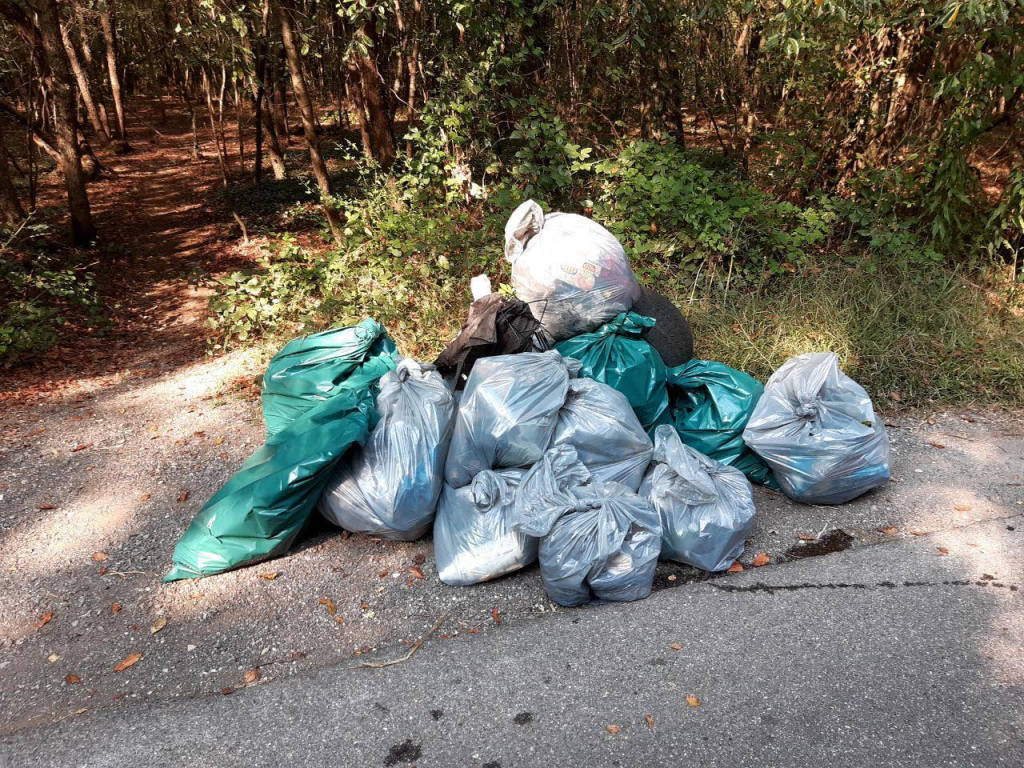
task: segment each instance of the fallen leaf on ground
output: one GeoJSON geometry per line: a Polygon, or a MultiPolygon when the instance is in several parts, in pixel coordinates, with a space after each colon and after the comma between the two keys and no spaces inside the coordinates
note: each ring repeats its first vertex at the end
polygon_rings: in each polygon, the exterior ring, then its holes
{"type": "Polygon", "coordinates": [[[955,504],[953,508],[957,511],[968,511],[972,509],[971,505],[963,504],[955,504]]]}
{"type": "Polygon", "coordinates": [[[54,663],[60,659],[61,658],[58,654],[54,653],[51,653],[48,657],[48,662],[50,663],[54,663]]]}
{"type": "Polygon", "coordinates": [[[606,725],[605,728],[606,731],[611,734],[614,735],[618,734],[621,730],[621,728],[615,725],[606,725]]]}
{"type": "Polygon", "coordinates": [[[38,629],[46,625],[53,619],[54,615],[54,611],[47,611],[41,615],[38,621],[34,623],[34,627],[38,629]]]}
{"type": "Polygon", "coordinates": [[[752,561],[752,565],[756,567],[760,567],[766,565],[770,563],[770,556],[766,553],[763,552],[756,554],[752,561]]]}
{"type": "Polygon", "coordinates": [[[96,562],[103,562],[107,560],[109,556],[103,552],[94,552],[92,555],[92,559],[96,562]]]}
{"type": "Polygon", "coordinates": [[[116,602],[112,604],[111,609],[114,614],[119,613],[123,608],[123,606],[119,603],[116,602]]]}
{"type": "Polygon", "coordinates": [[[325,606],[327,613],[332,616],[336,616],[337,610],[335,603],[329,598],[323,597],[318,600],[318,604],[325,606]]]}
{"type": "Polygon", "coordinates": [[[281,574],[278,572],[266,572],[260,573],[258,575],[259,578],[270,581],[274,580],[281,574]]]}
{"type": "Polygon", "coordinates": [[[491,614],[493,619],[495,623],[499,625],[502,623],[499,614],[499,608],[495,607],[491,609],[491,614]]]}
{"type": "Polygon", "coordinates": [[[244,684],[251,684],[257,681],[260,677],[260,672],[259,668],[255,667],[246,670],[243,677],[244,684]]]}
{"type": "Polygon", "coordinates": [[[929,443],[932,447],[939,449],[942,449],[946,447],[943,443],[934,440],[930,440],[929,443]]]}
{"type": "Polygon", "coordinates": [[[673,582],[677,580],[677,575],[673,574],[672,574],[667,577],[667,581],[673,582]]]}
{"type": "Polygon", "coordinates": [[[82,681],[80,677],[74,674],[69,673],[65,676],[64,680],[66,684],[80,684],[82,681]]]}
{"type": "Polygon", "coordinates": [[[42,504],[37,507],[38,510],[43,511],[55,510],[59,508],[57,505],[49,504],[42,504]]]}
{"type": "Polygon", "coordinates": [[[415,564],[419,565],[424,564],[426,557],[421,553],[414,556],[413,560],[415,564]]]}
{"type": "Polygon", "coordinates": [[[89,447],[89,444],[77,444],[71,451],[72,453],[81,451],[89,447]]]}
{"type": "Polygon", "coordinates": [[[218,458],[223,459],[227,459],[230,455],[226,452],[220,452],[222,453],[218,454],[218,458]]]}
{"type": "Polygon", "coordinates": [[[220,691],[222,695],[229,695],[233,693],[234,692],[234,688],[230,687],[223,687],[220,691]]]}
{"type": "Polygon", "coordinates": [[[728,573],[735,573],[742,572],[744,569],[742,565],[739,561],[734,561],[732,565],[731,564],[727,570],[728,573]]]}
{"type": "Polygon", "coordinates": [[[215,445],[220,445],[224,442],[224,438],[222,437],[218,437],[213,441],[215,445]]]}
{"type": "Polygon", "coordinates": [[[817,540],[816,535],[812,534],[805,533],[801,533],[797,535],[797,539],[801,541],[813,541],[817,540]]]}
{"type": "Polygon", "coordinates": [[[152,498],[152,494],[150,493],[145,493],[140,496],[140,501],[147,501],[152,498]]]}
{"type": "Polygon", "coordinates": [[[407,569],[413,577],[421,580],[425,578],[423,573],[421,569],[416,566],[411,566],[407,569]]]}
{"type": "Polygon", "coordinates": [[[923,530],[916,528],[911,528],[910,530],[909,528],[909,533],[914,536],[919,536],[924,534],[925,532],[923,530]]]}
{"type": "Polygon", "coordinates": [[[183,490],[177,498],[178,503],[184,502],[188,499],[189,495],[189,490],[183,490]]]}
{"type": "Polygon", "coordinates": [[[195,432],[194,433],[194,437],[199,438],[205,438],[205,432],[203,431],[197,431],[195,432]]]}
{"type": "Polygon", "coordinates": [[[340,625],[340,624],[344,624],[344,618],[340,616],[336,616],[335,619],[336,623],[340,625]]]}
{"type": "Polygon", "coordinates": [[[195,593],[193,594],[188,595],[189,600],[190,599],[199,599],[203,597],[205,593],[195,593]]]}
{"type": "Polygon", "coordinates": [[[142,654],[138,653],[132,653],[121,661],[115,666],[113,671],[118,672],[122,672],[135,664],[142,658],[142,654]]]}
{"type": "Polygon", "coordinates": [[[945,547],[941,546],[940,546],[938,547],[937,548],[938,552],[943,555],[948,555],[949,553],[949,549],[945,547]]]}
{"type": "Polygon", "coordinates": [[[360,606],[361,610],[365,611],[369,609],[370,605],[364,602],[360,604],[360,606]]]}
{"type": "Polygon", "coordinates": [[[691,707],[697,707],[701,705],[700,699],[696,696],[692,694],[686,694],[686,703],[691,707]]]}
{"type": "Polygon", "coordinates": [[[167,624],[167,619],[164,617],[160,617],[151,627],[151,634],[155,634],[162,630],[167,624]]]}
{"type": "Polygon", "coordinates": [[[682,644],[678,642],[674,642],[669,645],[669,647],[673,650],[678,651],[682,650],[682,644]]]}
{"type": "Polygon", "coordinates": [[[889,525],[890,526],[881,526],[877,528],[877,531],[890,536],[895,535],[899,533],[898,527],[889,525]]]}
{"type": "Polygon", "coordinates": [[[655,721],[652,715],[648,714],[644,716],[646,724],[649,729],[654,729],[655,721]]]}
{"type": "Polygon", "coordinates": [[[84,707],[76,710],[73,714],[77,716],[84,714],[89,709],[84,707]]]}

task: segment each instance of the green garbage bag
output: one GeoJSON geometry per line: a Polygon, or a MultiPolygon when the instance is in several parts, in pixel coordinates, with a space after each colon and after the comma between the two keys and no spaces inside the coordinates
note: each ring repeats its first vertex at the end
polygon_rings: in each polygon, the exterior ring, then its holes
{"type": "MultiPolygon", "coordinates": [[[[378,378],[396,366],[397,356],[392,343],[378,324],[360,326],[379,329],[379,334],[366,351],[378,350],[353,367],[347,379],[335,381],[330,395],[298,413],[293,420],[270,437],[199,511],[173,552],[173,567],[164,580],[168,581],[214,574],[282,554],[287,551],[306,522],[340,460],[354,444],[363,444],[377,419],[374,401],[378,378]]],[[[311,378],[320,374],[318,368],[308,368],[311,378]]],[[[317,390],[312,381],[308,391],[317,390]]]]}
{"type": "Polygon", "coordinates": [[[667,369],[659,354],[643,337],[655,323],[654,319],[626,311],[593,332],[582,334],[559,343],[555,348],[564,356],[576,358],[583,364],[580,374],[606,384],[625,395],[644,429],[651,434],[657,425],[670,422],[669,400],[666,386],[667,369]]]}
{"type": "Polygon", "coordinates": [[[684,443],[712,459],[739,469],[753,482],[774,488],[778,487],[768,466],[746,446],[741,435],[763,391],[763,386],[752,377],[719,362],[692,359],[687,363],[668,370],[668,387],[670,395],[672,421],[684,443]]]}
{"type": "Polygon", "coordinates": [[[396,353],[395,345],[378,322],[368,318],[355,325],[293,339],[272,358],[263,377],[262,408],[269,438],[288,425],[303,412],[328,398],[369,358],[396,353]]]}

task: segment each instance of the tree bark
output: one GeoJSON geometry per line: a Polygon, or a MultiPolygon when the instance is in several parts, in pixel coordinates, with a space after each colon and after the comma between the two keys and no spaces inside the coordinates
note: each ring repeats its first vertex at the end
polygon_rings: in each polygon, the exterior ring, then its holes
{"type": "Polygon", "coordinates": [[[395,159],[395,148],[392,131],[393,127],[384,90],[384,83],[373,55],[377,52],[377,35],[372,21],[364,21],[361,28],[361,35],[371,48],[364,54],[356,50],[353,54],[358,69],[363,103],[365,111],[372,155],[384,169],[389,168],[395,159]]]}
{"type": "Polygon", "coordinates": [[[114,15],[113,0],[106,0],[106,4],[99,12],[99,16],[106,47],[106,60],[108,73],[115,110],[117,125],[117,138],[123,142],[127,143],[125,112],[123,103],[122,88],[117,62],[118,54],[116,32],[113,19],[114,15]]]}
{"type": "Polygon", "coordinates": [[[56,148],[60,156],[59,164],[64,180],[71,219],[71,240],[75,246],[89,246],[96,239],[96,232],[92,219],[81,162],[75,119],[75,86],[68,59],[61,38],[56,0],[44,0],[38,4],[36,44],[39,51],[38,61],[43,82],[50,96],[54,113],[54,131],[56,148]]]}
{"type": "Polygon", "coordinates": [[[62,24],[60,29],[63,44],[78,87],[78,91],[85,109],[87,116],[95,134],[104,142],[109,142],[111,137],[106,133],[93,98],[87,74],[78,56],[77,51],[66,26],[62,24]]]}
{"type": "Polygon", "coordinates": [[[24,219],[25,212],[21,204],[11,176],[10,167],[8,160],[6,148],[3,144],[2,134],[0,134],[0,224],[15,225],[24,219]]]}
{"type": "Polygon", "coordinates": [[[321,192],[322,202],[329,226],[336,242],[341,245],[343,241],[342,225],[339,213],[333,202],[326,165],[320,151],[319,140],[316,129],[315,113],[307,90],[302,68],[293,15],[293,8],[288,0],[279,0],[278,11],[282,34],[282,40],[291,77],[293,91],[302,120],[304,135],[310,159],[311,170],[321,192]]]}

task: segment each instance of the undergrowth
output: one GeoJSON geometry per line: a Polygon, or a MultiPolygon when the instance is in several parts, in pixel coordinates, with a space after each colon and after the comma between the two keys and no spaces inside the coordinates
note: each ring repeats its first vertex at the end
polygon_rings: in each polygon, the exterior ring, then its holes
{"type": "MultiPolygon", "coordinates": [[[[564,209],[593,216],[621,239],[642,282],[670,296],[692,320],[698,356],[723,361],[763,379],[794,353],[830,349],[840,353],[845,369],[877,395],[888,394],[901,401],[1024,400],[1024,322],[1017,285],[985,279],[985,266],[959,267],[890,206],[863,198],[817,197],[798,204],[771,197],[722,160],[667,144],[635,141],[597,159],[573,146],[559,195],[564,209]]],[[[509,278],[502,250],[504,220],[528,189],[540,195],[536,166],[520,162],[496,178],[461,188],[454,184],[424,185],[422,175],[399,171],[390,177],[365,164],[347,180],[347,194],[336,199],[346,221],[344,244],[331,242],[320,218],[313,233],[302,227],[270,235],[261,265],[220,279],[211,303],[215,343],[220,349],[264,335],[272,342],[371,316],[384,323],[404,353],[429,361],[461,327],[469,302],[468,279],[483,271],[496,287],[509,278]]],[[[278,207],[278,221],[288,221],[290,211],[315,214],[306,195],[278,207]]],[[[255,210],[270,210],[258,190],[246,193],[255,210]]],[[[280,188],[267,193],[280,201],[280,188]]]]}

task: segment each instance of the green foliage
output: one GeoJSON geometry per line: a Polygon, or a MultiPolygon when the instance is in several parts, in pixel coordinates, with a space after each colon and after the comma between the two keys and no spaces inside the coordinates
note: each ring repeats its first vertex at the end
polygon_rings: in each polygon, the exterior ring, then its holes
{"type": "MultiPolygon", "coordinates": [[[[64,326],[76,320],[93,325],[101,320],[101,308],[91,264],[85,262],[80,254],[62,251],[48,242],[49,227],[44,223],[35,223],[23,229],[16,244],[9,240],[0,250],[0,298],[3,308],[0,312],[0,366],[7,367],[41,356],[56,343],[64,326]]],[[[0,230],[0,240],[5,235],[0,230]]]]}

